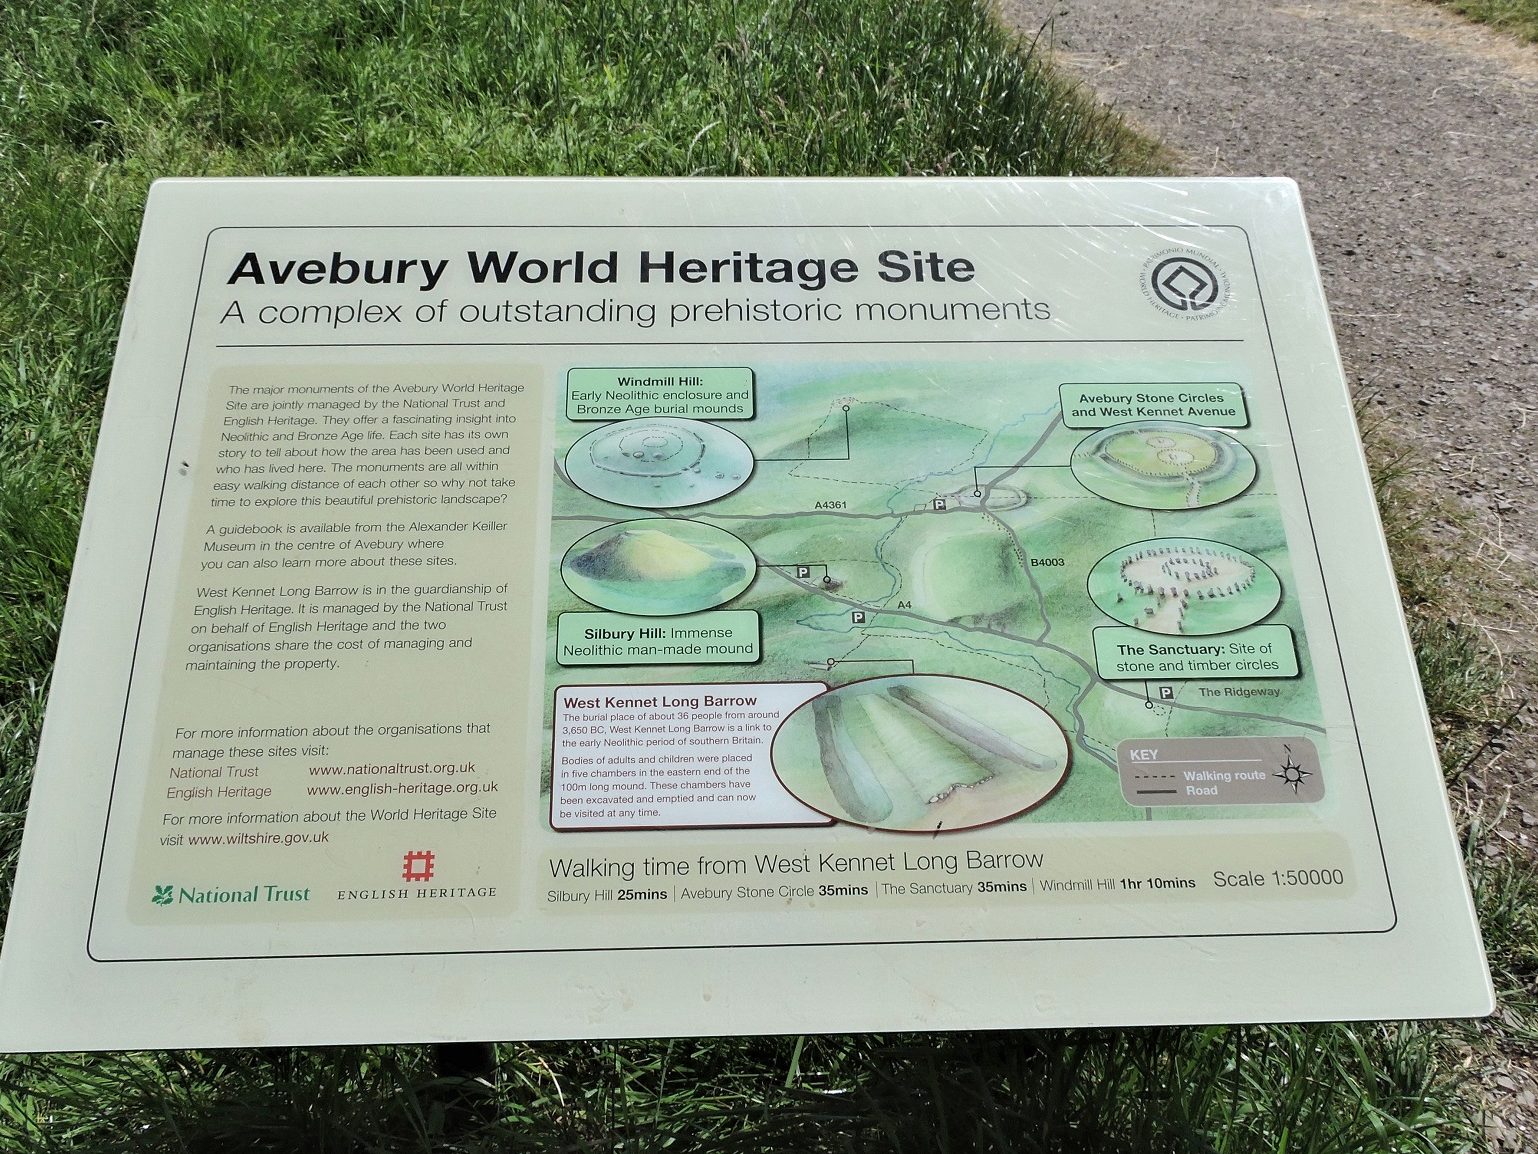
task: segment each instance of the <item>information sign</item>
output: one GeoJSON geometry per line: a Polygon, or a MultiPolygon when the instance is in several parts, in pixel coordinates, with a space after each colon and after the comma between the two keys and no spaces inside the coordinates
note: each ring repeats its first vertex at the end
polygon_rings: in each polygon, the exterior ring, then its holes
{"type": "Polygon", "coordinates": [[[1296,188],[1287,181],[189,181],[160,182],[151,194],[97,457],[0,973],[0,1047],[30,1049],[997,1027],[1484,1014],[1492,992],[1296,188]]]}

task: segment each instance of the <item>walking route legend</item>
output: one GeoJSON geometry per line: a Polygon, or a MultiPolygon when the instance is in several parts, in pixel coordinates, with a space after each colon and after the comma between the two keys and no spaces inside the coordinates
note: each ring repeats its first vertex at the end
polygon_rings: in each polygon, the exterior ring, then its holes
{"type": "Polygon", "coordinates": [[[165,181],[152,192],[105,421],[0,977],[0,1044],[19,1049],[1053,1025],[1474,1014],[1489,1010],[1489,982],[1295,189],[1285,181],[282,181],[165,181]]]}

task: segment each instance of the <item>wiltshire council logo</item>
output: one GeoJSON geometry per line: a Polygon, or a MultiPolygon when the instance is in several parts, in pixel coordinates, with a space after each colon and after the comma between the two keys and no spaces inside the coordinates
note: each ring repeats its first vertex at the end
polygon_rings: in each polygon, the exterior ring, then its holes
{"type": "Polygon", "coordinates": [[[1204,318],[1218,312],[1229,300],[1229,286],[1227,276],[1209,254],[1189,249],[1166,249],[1151,256],[1143,265],[1142,286],[1144,295],[1153,305],[1169,315],[1190,319],[1204,318]]]}

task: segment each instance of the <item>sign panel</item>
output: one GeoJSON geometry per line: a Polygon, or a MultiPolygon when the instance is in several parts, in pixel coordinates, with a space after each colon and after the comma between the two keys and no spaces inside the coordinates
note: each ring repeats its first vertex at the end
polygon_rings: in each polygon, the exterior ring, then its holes
{"type": "Polygon", "coordinates": [[[1487,1013],[1491,990],[1295,187],[1283,181],[336,181],[165,181],[152,191],[101,440],[0,975],[0,1046],[25,1049],[1428,1016],[1487,1013]]]}

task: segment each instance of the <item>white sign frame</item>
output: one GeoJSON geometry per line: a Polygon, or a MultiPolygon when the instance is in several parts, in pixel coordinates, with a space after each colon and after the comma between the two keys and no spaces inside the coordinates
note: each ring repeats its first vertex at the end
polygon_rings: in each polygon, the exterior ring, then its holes
{"type": "MultiPolygon", "coordinates": [[[[1289,180],[168,180],[150,193],[84,519],[0,970],[0,1047],[13,1051],[1475,1016],[1490,1013],[1492,991],[1433,742],[1296,187],[1289,180]],[[784,794],[770,806],[770,738],[752,745],[755,801],[714,811],[698,798],[647,811],[668,829],[595,805],[605,817],[574,817],[596,786],[541,782],[582,749],[553,750],[541,728],[545,706],[576,716],[578,693],[644,685],[658,694],[654,709],[680,688],[747,698],[759,666],[613,663],[603,629],[617,634],[675,620],[592,604],[570,628],[599,630],[597,666],[579,643],[554,660],[562,559],[572,540],[553,543],[551,506],[568,472],[518,463],[588,461],[569,455],[580,432],[565,369],[712,370],[739,395],[747,371],[754,378],[752,416],[717,409],[698,452],[754,440],[754,480],[703,493],[700,521],[720,520],[735,492],[768,491],[772,455],[756,435],[789,418],[779,402],[804,386],[830,403],[797,460],[835,459],[840,439],[911,434],[875,421],[877,404],[894,412],[893,393],[858,384],[863,370],[920,380],[952,371],[1003,387],[988,374],[1008,364],[1067,415],[1066,389],[1087,413],[1128,383],[1129,345],[1183,348],[1152,388],[1162,407],[1207,404],[1210,423],[1136,428],[1183,462],[1148,491],[1207,467],[1191,455],[1255,455],[1262,483],[1247,498],[1285,528],[1286,577],[1271,611],[1257,595],[1252,620],[1162,635],[1128,609],[1075,603],[1063,643],[1104,689],[1130,636],[1167,637],[1172,661],[1219,661],[1202,637],[1292,648],[1321,718],[1325,762],[1292,761],[1291,799],[1189,785],[1177,821],[986,824],[1064,796],[1015,767],[949,783],[937,796],[978,830],[913,837],[921,817],[889,815],[779,773],[784,794]],[[220,431],[289,431],[270,407],[249,426],[224,423],[223,408],[280,369],[284,379],[344,390],[466,373],[495,407],[505,364],[530,391],[510,393],[528,453],[490,471],[517,478],[516,496],[494,507],[441,502],[433,517],[460,523],[491,510],[524,528],[439,532],[468,588],[507,577],[515,595],[464,593],[478,608],[440,611],[454,633],[481,645],[455,667],[430,650],[400,649],[377,699],[409,721],[411,702],[439,703],[421,719],[453,722],[446,694],[460,694],[491,737],[451,747],[422,727],[348,753],[247,757],[262,772],[241,780],[166,776],[168,768],[242,759],[197,737],[198,717],[247,718],[254,733],[296,713],[222,704],[294,689],[349,726],[362,717],[368,661],[304,650],[310,669],[247,672],[218,647],[196,655],[200,668],[173,647],[256,618],[213,608],[239,583],[206,596],[196,588],[202,552],[237,515],[210,516],[220,431]],[[229,841],[216,852],[268,863],[237,884],[225,864],[161,878],[188,814],[267,813],[321,758],[363,759],[358,775],[396,790],[380,760],[396,749],[400,784],[415,763],[521,799],[479,827],[469,818],[407,820],[411,835],[473,859],[428,917],[404,898],[358,898],[369,914],[316,912],[322,890],[418,896],[433,871],[408,847],[403,882],[355,880],[348,849],[367,826],[385,859],[399,861],[386,819],[342,823],[304,872],[273,874],[274,848],[229,841]],[[652,907],[605,898],[604,871],[649,860],[726,861],[736,843],[753,875],[727,880],[777,893],[787,880],[755,855],[802,854],[808,892],[755,900],[752,917],[676,874],[635,890],[667,893],[652,907]],[[592,275],[582,284],[478,285],[473,252],[539,252],[547,277],[562,254],[592,275]],[[600,311],[535,333],[506,311],[474,333],[452,311],[549,297],[600,311]],[[913,869],[906,864],[980,845],[1045,848],[1049,864],[988,871],[913,869]],[[1159,861],[1176,893],[1115,891],[1130,862],[1159,861]],[[333,311],[266,327],[245,314],[321,302],[333,311]],[[419,261],[364,290],[347,262],[419,261]],[[638,328],[623,306],[654,302],[670,332],[638,328]],[[1110,893],[1042,888],[1060,859],[1059,881],[1101,877],[1110,893]],[[603,913],[569,912],[544,902],[558,887],[603,913]],[[732,300],[774,301],[772,314],[731,319],[732,300]],[[850,316],[858,301],[904,310],[901,319],[850,316]],[[1108,867],[1092,875],[1078,869],[1097,852],[1108,867]],[[906,310],[920,300],[938,307],[915,321],[906,310]],[[515,548],[535,564],[509,570],[515,548]]],[[[852,616],[838,630],[867,630],[872,647],[794,681],[768,676],[776,740],[830,750],[835,717],[908,711],[905,732],[958,732],[996,759],[1020,748],[1025,728],[983,735],[954,718],[963,694],[919,663],[872,667],[856,678],[841,666],[874,651],[879,662],[900,601],[871,601],[858,563],[815,556],[756,558],[774,579],[812,596],[818,585],[852,616]],[[813,723],[811,704],[847,684],[841,712],[813,723]]],[[[1172,566],[1252,480],[1193,482],[1172,506],[1164,495],[1144,499],[1150,527],[1141,553],[1172,566]]],[[[780,620],[750,595],[717,606],[692,602],[725,643],[773,663],[780,620]]],[[[1199,688],[1280,685],[1285,668],[1253,673],[1229,663],[1221,680],[1193,672],[1147,681],[1146,716],[1200,707],[1199,688]]],[[[1094,474],[1099,441],[1037,486],[1021,483],[1021,503],[1077,483],[1108,517],[1124,482],[1094,474]]],[[[1076,747],[1063,775],[1126,787],[1130,756],[1103,740],[1090,766],[1093,734],[1066,733],[1076,747]]],[[[656,539],[616,537],[588,546],[601,598],[633,611],[605,559],[656,539]]],[[[1052,419],[1042,443],[1081,448],[1098,435],[1094,417],[1052,419]]],[[[401,441],[433,453],[433,433],[491,429],[445,411],[440,427],[401,424],[401,441]]],[[[961,485],[939,486],[916,512],[983,517],[961,485]]],[[[696,499],[625,496],[635,520],[669,518],[696,499]]],[[[931,398],[920,434],[942,439],[937,420],[958,417],[967,398],[931,398]]],[[[978,501],[1004,493],[982,448],[969,458],[978,501]]],[[[264,603],[360,607],[367,595],[273,595],[264,603]]],[[[1137,561],[1122,529],[1105,541],[1103,573],[1137,561]]],[[[1148,602],[1184,630],[1193,588],[1148,602]]],[[[693,427],[654,407],[651,438],[689,437],[693,427]]],[[[1117,736],[1175,755],[1163,736],[1126,720],[1117,736]]],[[[831,465],[828,502],[865,483],[831,465]]],[[[1282,742],[1290,731],[1268,722],[1240,735],[1282,742]]],[[[1077,704],[1036,707],[1073,730],[1077,704]]],[[[1259,570],[1236,543],[1215,564],[1259,570]]],[[[463,440],[444,459],[470,464],[463,440]]]]}

